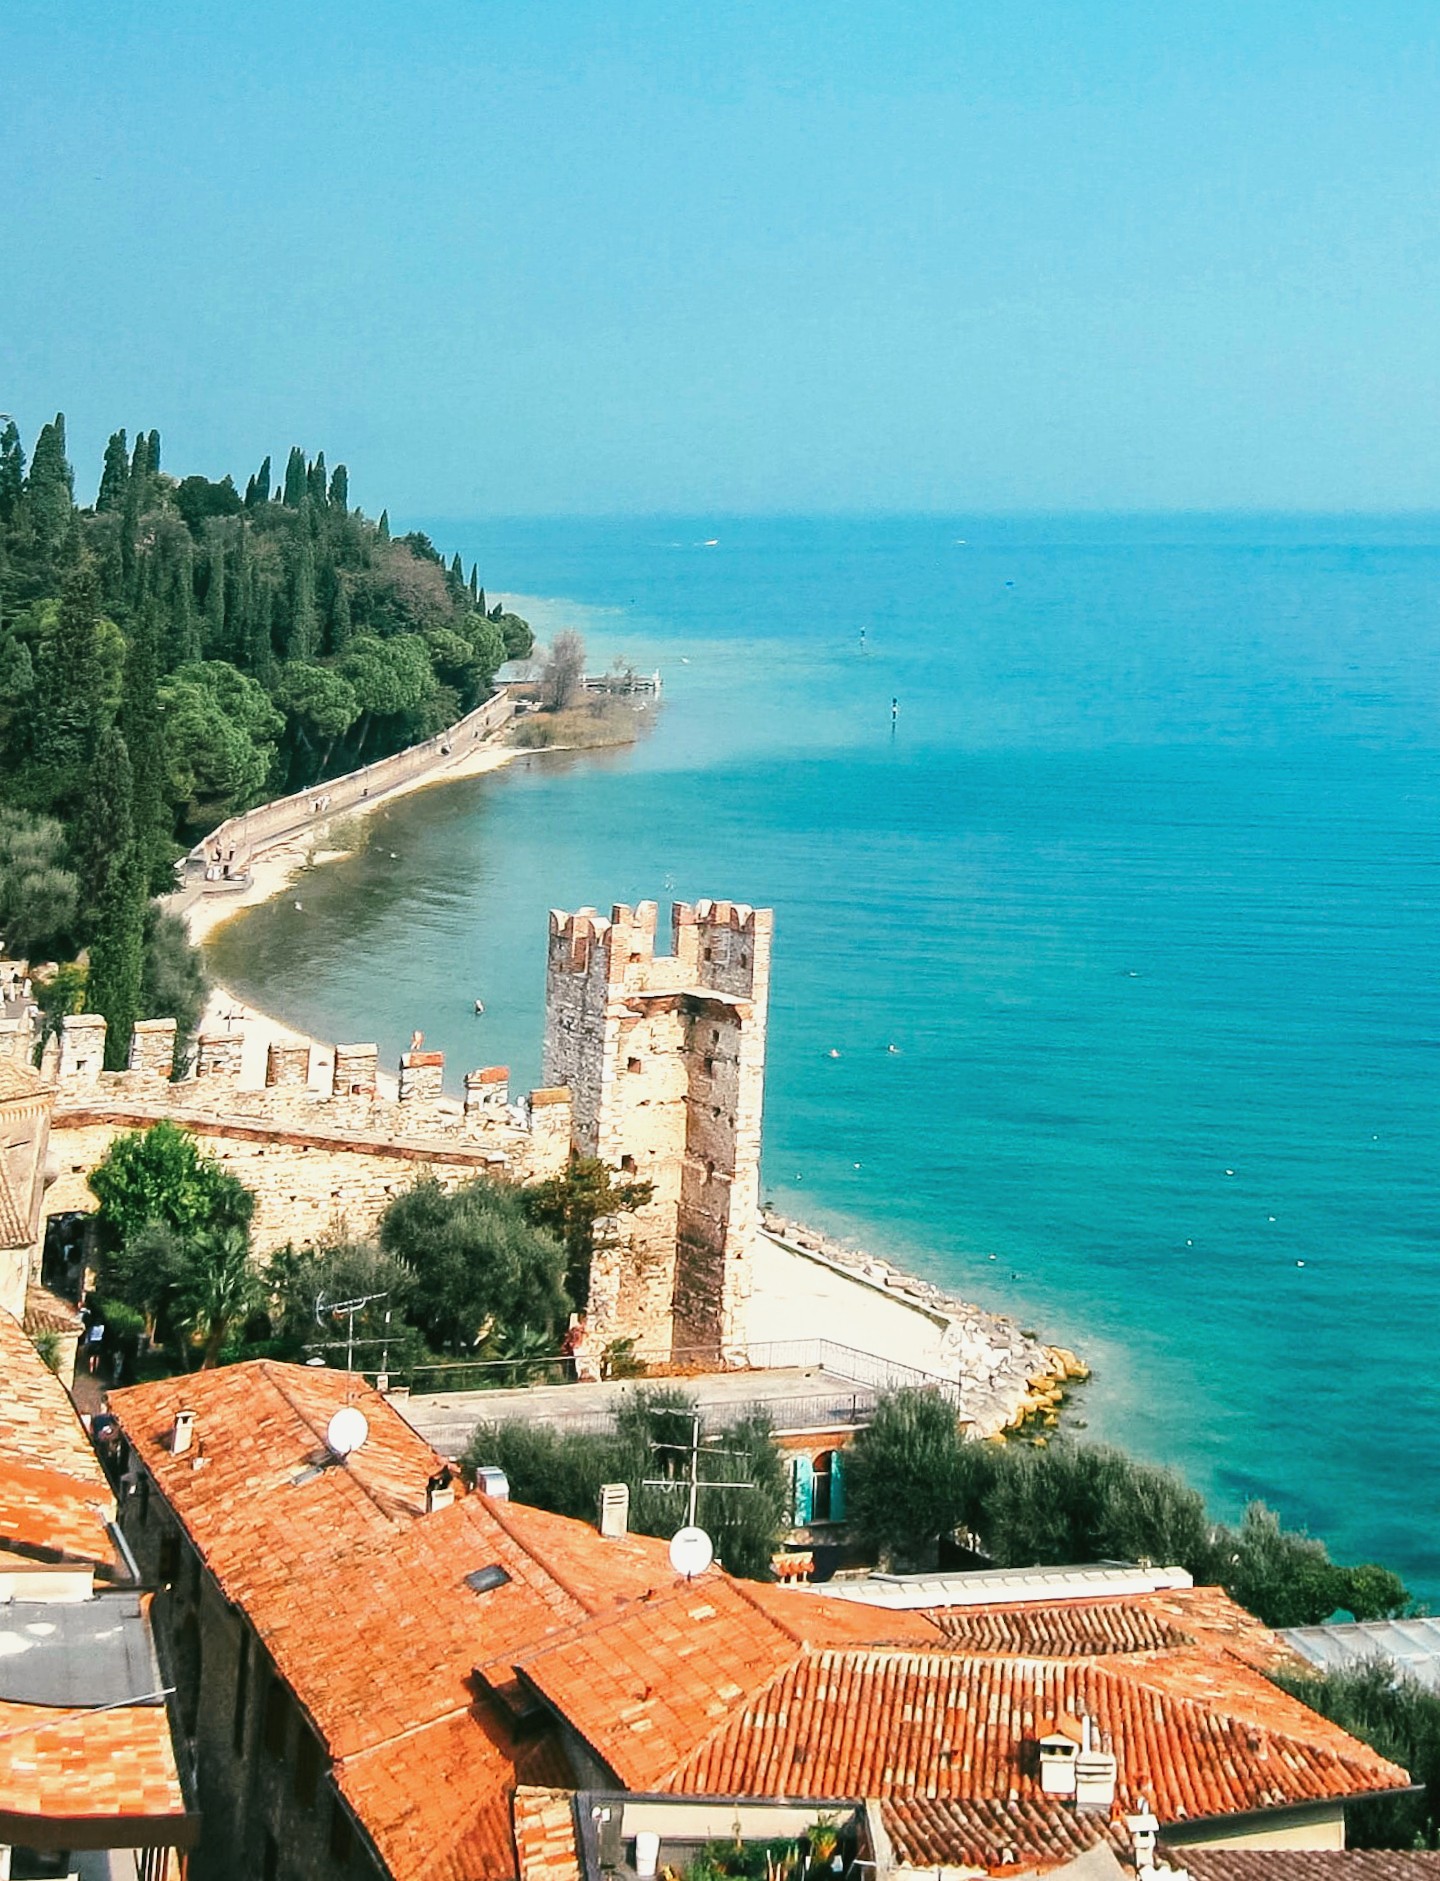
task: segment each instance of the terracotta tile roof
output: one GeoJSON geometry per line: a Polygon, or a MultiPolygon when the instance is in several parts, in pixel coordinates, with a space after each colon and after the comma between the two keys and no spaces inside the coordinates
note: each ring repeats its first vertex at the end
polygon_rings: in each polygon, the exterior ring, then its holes
{"type": "Polygon", "coordinates": [[[1187,1642],[1171,1621],[1133,1601],[1064,1602],[1047,1607],[958,1608],[933,1611],[933,1622],[954,1645],[978,1652],[1007,1652],[1055,1657],[1088,1656],[1155,1650],[1187,1642]]]}
{"type": "Polygon", "coordinates": [[[67,1560],[90,1563],[108,1571],[116,1565],[116,1551],[106,1525],[114,1516],[114,1504],[106,1485],[104,1493],[65,1474],[25,1460],[15,1460],[0,1453],[0,1547],[23,1554],[33,1550],[43,1557],[58,1556],[67,1560]]]}
{"type": "Polygon", "coordinates": [[[32,1241],[27,1210],[23,1209],[8,1172],[4,1156],[0,1153],[0,1248],[28,1248],[32,1241]]]}
{"type": "Polygon", "coordinates": [[[0,1308],[0,1455],[15,1460],[27,1460],[68,1475],[109,1501],[110,1489],[89,1439],[65,1387],[42,1359],[13,1316],[0,1308]]]}
{"type": "Polygon", "coordinates": [[[511,1796],[517,1782],[552,1786],[569,1780],[569,1767],[555,1733],[520,1740],[486,1707],[477,1705],[337,1764],[333,1773],[338,1786],[375,1845],[391,1875],[411,1881],[487,1881],[517,1874],[511,1818],[511,1796]]]}
{"type": "Polygon", "coordinates": [[[83,1330],[84,1323],[77,1309],[72,1303],[39,1284],[32,1282],[26,1289],[23,1328],[28,1337],[47,1332],[78,1333],[83,1330]]]}
{"type": "Polygon", "coordinates": [[[1275,1687],[1228,1643],[1233,1636],[1258,1656],[1257,1627],[1216,1596],[1125,1614],[1126,1602],[1093,1603],[1087,1613],[969,1609],[959,1629],[953,1615],[899,1614],[785,1589],[754,1590],[711,1576],[634,1608],[582,1626],[521,1660],[521,1674],[561,1712],[624,1786],[690,1793],[881,1797],[897,1802],[896,1847],[920,1866],[993,1861],[1027,1820],[1034,1833],[1017,1860],[1045,1852],[1041,1825],[1052,1819],[1051,1860],[1088,1845],[1072,1811],[1045,1798],[1030,1760],[1033,1741],[1058,1714],[1086,1714],[1120,1758],[1119,1804],[1148,1797],[1163,1821],[1196,1820],[1403,1785],[1404,1773],[1275,1687]],[[964,1630],[993,1650],[969,1650],[952,1636],[964,1630]],[[896,1638],[897,1624],[924,1629],[907,1644],[896,1638]],[[915,1814],[917,1798],[937,1807],[915,1814]]]}
{"type": "Polygon", "coordinates": [[[1103,1841],[1127,1857],[1131,1852],[1130,1836],[1122,1823],[1098,1814],[1073,1812],[1046,1800],[1027,1799],[962,1801],[951,1798],[888,1799],[881,1806],[882,1818],[899,1861],[918,1868],[938,1868],[955,1863],[957,1850],[965,1850],[967,1861],[985,1869],[1048,1868],[1103,1841]]]}
{"type": "Polygon", "coordinates": [[[1194,1881],[1436,1881],[1440,1876],[1440,1852],[1384,1850],[1215,1849],[1177,1848],[1170,1851],[1171,1864],[1185,1866],[1194,1881]]]}
{"type": "Polygon", "coordinates": [[[346,1398],[345,1379],[333,1372],[262,1361],[113,1393],[110,1407],[227,1596],[240,1605],[334,1759],[337,1784],[394,1875],[413,1881],[475,1881],[515,1874],[509,1798],[518,1774],[544,1784],[566,1778],[553,1733],[517,1738],[504,1708],[477,1704],[476,1665],[492,1662],[497,1687],[513,1684],[512,1661],[540,1642],[674,1583],[664,1544],[641,1536],[606,1542],[585,1524],[480,1496],[463,1496],[448,1508],[424,1514],[424,1486],[442,1460],[367,1386],[350,1389],[369,1421],[370,1437],[349,1460],[302,1484],[293,1479],[321,1450],[328,1417],[346,1398]],[[195,1447],[176,1458],[167,1447],[175,1411],[195,1411],[195,1447]],[[477,1593],[465,1576],[490,1565],[504,1569],[503,1583],[477,1593]]]}
{"type": "Polygon", "coordinates": [[[173,1755],[166,1709],[162,1706],[131,1706],[105,1711],[68,1711],[0,1701],[0,1829],[9,1840],[23,1841],[23,1821],[55,1817],[97,1821],[112,1830],[116,1822],[158,1824],[160,1832],[134,1839],[182,1846],[191,1839],[186,1827],[186,1809],[173,1755]]]}
{"type": "Polygon", "coordinates": [[[573,1812],[574,1793],[566,1789],[522,1787],[514,1795],[513,1822],[520,1881],[580,1881],[581,1865],[573,1812]]]}

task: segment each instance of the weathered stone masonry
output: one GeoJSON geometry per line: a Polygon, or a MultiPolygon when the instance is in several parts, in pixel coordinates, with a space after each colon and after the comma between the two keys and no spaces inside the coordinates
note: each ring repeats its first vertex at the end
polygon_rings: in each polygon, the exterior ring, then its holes
{"type": "Polygon", "coordinates": [[[757,1225],[765,1042],[773,913],[727,902],[704,901],[672,908],[672,952],[655,954],[657,905],[615,906],[607,920],[592,909],[550,915],[544,1079],[571,1091],[575,1150],[654,1185],[653,1200],[600,1241],[592,1269],[586,1345],[597,1351],[616,1338],[632,1338],[643,1349],[702,1359],[739,1357],[746,1342],[751,1247],[757,1225]]]}

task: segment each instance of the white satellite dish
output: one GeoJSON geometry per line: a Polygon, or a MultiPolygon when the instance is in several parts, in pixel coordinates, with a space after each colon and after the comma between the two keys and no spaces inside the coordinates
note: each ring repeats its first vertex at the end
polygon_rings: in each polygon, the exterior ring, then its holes
{"type": "Polygon", "coordinates": [[[687,1525],[676,1532],[669,1545],[669,1559],[674,1571],[688,1580],[705,1571],[713,1561],[714,1549],[711,1537],[699,1526],[687,1525]]]}
{"type": "Polygon", "coordinates": [[[332,1416],[327,1427],[326,1442],[329,1449],[337,1457],[344,1458],[360,1449],[368,1438],[368,1423],[363,1413],[356,1407],[347,1405],[340,1408],[332,1416]]]}

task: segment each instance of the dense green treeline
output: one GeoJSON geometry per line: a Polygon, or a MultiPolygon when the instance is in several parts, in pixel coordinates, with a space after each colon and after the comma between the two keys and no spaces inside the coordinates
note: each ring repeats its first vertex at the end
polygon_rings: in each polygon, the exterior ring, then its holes
{"type": "Polygon", "coordinates": [[[0,949],[25,958],[66,961],[88,950],[88,978],[71,973],[56,996],[72,1011],[77,997],[110,1021],[112,1062],[121,1062],[131,1019],[149,1011],[159,982],[185,1028],[199,995],[199,968],[182,971],[183,944],[150,902],[168,887],[174,857],[226,817],[278,794],[304,789],[437,733],[488,695],[498,665],[532,647],[526,623],[486,604],[477,569],[446,562],[423,533],[392,539],[385,514],[375,523],[350,505],[346,468],[292,448],[280,479],[267,457],[240,493],[233,479],[167,475],[156,430],[110,436],[93,506],[78,506],[62,414],[41,428],[28,462],[14,421],[0,427],[0,949]]]}

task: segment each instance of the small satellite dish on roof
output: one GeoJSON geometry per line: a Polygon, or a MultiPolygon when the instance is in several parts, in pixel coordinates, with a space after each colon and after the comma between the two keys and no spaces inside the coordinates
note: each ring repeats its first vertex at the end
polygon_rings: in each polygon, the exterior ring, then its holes
{"type": "Polygon", "coordinates": [[[687,1525],[676,1532],[669,1545],[669,1558],[674,1571],[688,1580],[705,1571],[712,1563],[714,1556],[713,1544],[707,1533],[699,1526],[687,1525]]]}
{"type": "Polygon", "coordinates": [[[327,1427],[326,1442],[329,1449],[337,1457],[344,1458],[360,1449],[368,1438],[368,1423],[363,1413],[355,1406],[347,1405],[337,1410],[331,1418],[327,1427]]]}

